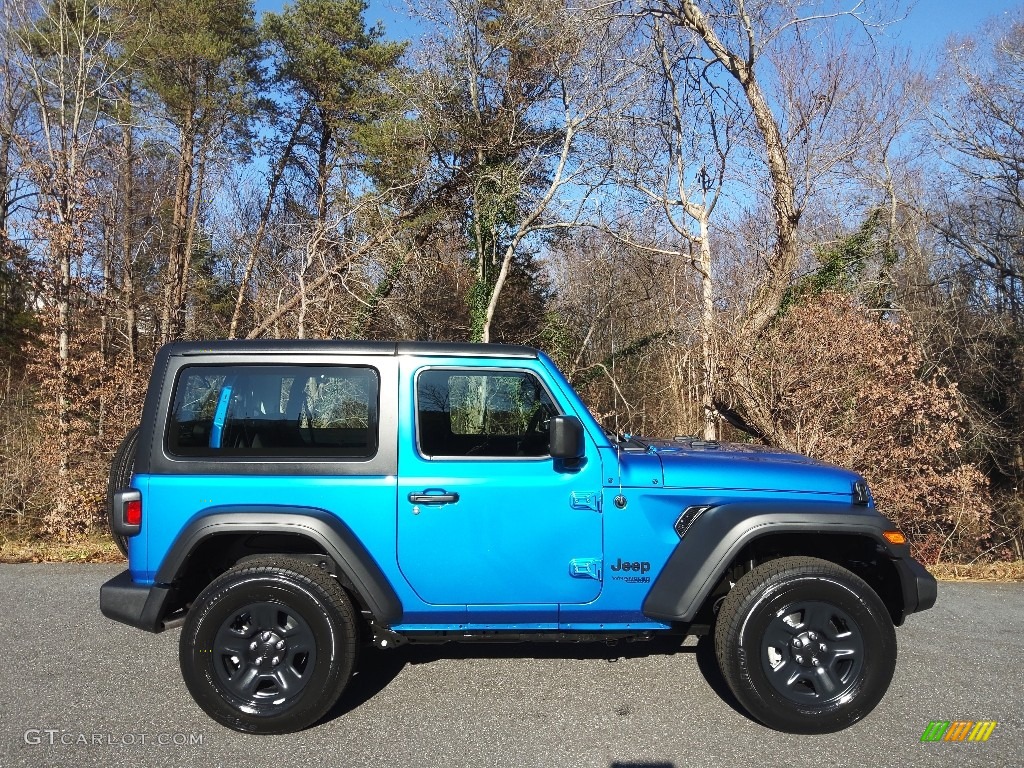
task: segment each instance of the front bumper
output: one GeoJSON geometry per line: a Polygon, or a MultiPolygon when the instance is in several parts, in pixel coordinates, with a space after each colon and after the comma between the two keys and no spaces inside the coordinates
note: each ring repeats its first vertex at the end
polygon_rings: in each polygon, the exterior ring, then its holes
{"type": "Polygon", "coordinates": [[[937,580],[916,560],[909,557],[894,560],[900,578],[903,600],[903,618],[912,613],[926,610],[934,606],[937,595],[937,580]]]}
{"type": "Polygon", "coordinates": [[[159,632],[166,628],[163,620],[172,590],[170,586],[156,585],[139,585],[132,580],[130,572],[126,570],[103,584],[100,590],[100,607],[102,614],[109,618],[151,632],[159,632]]]}

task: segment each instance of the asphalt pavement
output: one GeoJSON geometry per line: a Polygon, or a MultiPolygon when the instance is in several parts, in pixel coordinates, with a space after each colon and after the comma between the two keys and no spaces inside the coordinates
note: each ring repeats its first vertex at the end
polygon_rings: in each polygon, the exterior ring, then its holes
{"type": "Polygon", "coordinates": [[[213,722],[190,700],[177,665],[178,629],[155,636],[103,618],[98,609],[98,585],[122,569],[115,565],[0,565],[0,766],[231,766],[241,768],[386,766],[454,768],[458,766],[590,766],[644,768],[739,766],[1024,766],[1024,584],[941,583],[936,608],[913,616],[898,630],[899,658],[895,678],[886,698],[867,719],[838,734],[800,737],[768,730],[739,711],[719,677],[707,645],[690,642],[677,654],[649,644],[610,646],[545,644],[415,647],[365,652],[358,673],[335,708],[322,723],[301,733],[274,737],[240,735],[213,722]],[[998,722],[987,742],[921,742],[922,731],[934,720],[998,722]]]}

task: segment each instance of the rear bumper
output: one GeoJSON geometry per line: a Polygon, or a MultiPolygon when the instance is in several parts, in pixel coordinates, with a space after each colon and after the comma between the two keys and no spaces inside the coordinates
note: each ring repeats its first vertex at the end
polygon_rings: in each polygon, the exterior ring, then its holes
{"type": "Polygon", "coordinates": [[[903,617],[912,613],[926,610],[932,607],[935,603],[937,595],[937,581],[917,560],[910,558],[902,558],[894,561],[899,574],[902,588],[903,600],[903,617]]]}
{"type": "Polygon", "coordinates": [[[165,628],[163,620],[166,613],[165,609],[171,594],[171,587],[156,585],[139,585],[132,580],[130,572],[126,570],[103,584],[100,590],[100,607],[102,614],[109,618],[151,632],[160,632],[165,628]]]}

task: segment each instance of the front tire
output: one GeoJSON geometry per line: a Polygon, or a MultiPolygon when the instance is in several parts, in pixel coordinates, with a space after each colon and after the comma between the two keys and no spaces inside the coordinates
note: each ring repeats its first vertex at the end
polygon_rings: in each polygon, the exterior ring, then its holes
{"type": "Polygon", "coordinates": [[[350,600],[335,578],[309,563],[292,557],[250,557],[213,581],[195,601],[183,627],[179,649],[181,671],[188,690],[200,707],[213,719],[237,731],[266,734],[281,734],[300,730],[318,721],[340,696],[352,673],[357,651],[358,623],[350,600]]]}
{"type": "Polygon", "coordinates": [[[751,715],[772,729],[794,733],[826,733],[841,730],[863,718],[876,706],[887,690],[895,669],[897,649],[894,627],[886,607],[867,583],[848,570],[828,561],[805,557],[787,557],[765,563],[743,576],[728,594],[719,611],[715,632],[716,657],[730,689],[751,715]]]}

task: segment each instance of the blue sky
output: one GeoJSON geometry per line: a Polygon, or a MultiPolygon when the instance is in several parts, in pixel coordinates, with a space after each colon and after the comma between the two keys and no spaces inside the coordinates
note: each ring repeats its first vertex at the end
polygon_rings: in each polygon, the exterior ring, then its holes
{"type": "MultiPolygon", "coordinates": [[[[931,54],[939,51],[946,38],[953,34],[966,34],[972,32],[986,19],[1011,12],[1021,7],[1020,0],[918,0],[905,20],[887,29],[885,37],[911,47],[921,55],[931,54]]],[[[381,21],[386,28],[387,36],[393,39],[407,39],[416,35],[416,28],[407,14],[403,0],[370,0],[366,18],[369,25],[381,21]]],[[[285,0],[256,0],[257,11],[278,10],[284,5],[285,0]]]]}
{"type": "Polygon", "coordinates": [[[964,35],[973,32],[987,19],[1008,14],[1021,8],[1021,1],[999,0],[919,0],[906,19],[889,30],[885,35],[912,47],[922,53],[939,50],[946,39],[951,35],[964,35]]]}

